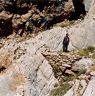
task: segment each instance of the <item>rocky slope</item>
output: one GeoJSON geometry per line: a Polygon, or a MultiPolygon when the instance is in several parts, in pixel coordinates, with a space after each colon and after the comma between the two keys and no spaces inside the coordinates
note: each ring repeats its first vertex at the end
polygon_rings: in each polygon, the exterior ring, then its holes
{"type": "Polygon", "coordinates": [[[36,0],[25,0],[27,1],[19,0],[14,0],[16,1],[8,0],[0,0],[0,9],[1,7],[0,14],[0,35],[1,37],[10,35],[11,34],[13,33],[11,32],[16,32],[16,33],[21,35],[22,36],[24,32],[29,33],[39,33],[37,32],[42,31],[48,29],[49,29],[55,24],[62,21],[67,18],[69,18],[69,16],[71,13],[73,9],[73,5],[71,1],[71,0],[67,1],[69,2],[64,1],[60,1],[54,0],[56,1],[49,0],[45,1],[47,0],[40,1],[38,0],[34,1],[36,0]],[[6,29],[3,29],[6,27],[10,29],[8,32],[6,29]]]}
{"type": "MultiPolygon", "coordinates": [[[[62,53],[62,48],[62,44],[63,38],[67,32],[69,33],[71,42],[70,41],[69,50],[72,51],[76,48],[82,48],[90,46],[94,46],[95,42],[94,34],[94,24],[95,26],[94,18],[95,14],[94,12],[95,4],[95,0],[92,0],[91,5],[91,6],[87,15],[83,21],[78,23],[79,24],[74,25],[64,28],[57,27],[50,30],[44,31],[34,38],[20,42],[16,42],[16,37],[15,39],[13,38],[12,40],[11,36],[1,41],[0,46],[1,44],[0,53],[0,96],[49,96],[52,91],[51,90],[56,88],[55,86],[56,84],[60,86],[60,82],[63,78],[64,80],[64,74],[66,74],[65,76],[75,76],[76,72],[74,71],[76,70],[80,72],[80,69],[84,68],[87,71],[82,73],[72,80],[68,82],[70,84],[70,88],[66,91],[64,96],[94,96],[95,94],[95,89],[94,85],[95,79],[95,60],[90,56],[92,56],[90,51],[88,56],[81,56],[81,57],[75,54],[70,53],[62,53]],[[56,64],[58,69],[60,67],[59,73],[54,73],[54,68],[56,64]],[[45,57],[49,55],[48,59],[45,57]],[[60,55],[60,52],[63,54],[60,55]],[[67,70],[62,70],[65,69],[67,70]]],[[[57,96],[63,96],[63,94],[59,95],[57,96]]]]}

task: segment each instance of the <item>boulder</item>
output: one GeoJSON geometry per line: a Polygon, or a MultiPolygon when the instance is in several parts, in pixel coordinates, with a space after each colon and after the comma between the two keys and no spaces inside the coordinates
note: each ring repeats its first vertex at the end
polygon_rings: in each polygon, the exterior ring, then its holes
{"type": "Polygon", "coordinates": [[[65,73],[66,74],[75,76],[75,73],[70,70],[66,70],[65,73]]]}
{"type": "Polygon", "coordinates": [[[91,72],[90,73],[91,76],[95,76],[95,71],[93,71],[91,72]]]}
{"type": "Polygon", "coordinates": [[[94,64],[94,60],[90,58],[84,58],[80,60],[76,62],[75,61],[75,65],[79,67],[79,69],[87,69],[87,71],[89,71],[91,66],[94,64]]]}

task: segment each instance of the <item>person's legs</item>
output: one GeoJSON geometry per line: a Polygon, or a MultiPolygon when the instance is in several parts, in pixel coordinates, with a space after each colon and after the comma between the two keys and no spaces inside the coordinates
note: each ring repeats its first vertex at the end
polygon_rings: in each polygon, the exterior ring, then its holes
{"type": "Polygon", "coordinates": [[[66,52],[66,45],[64,43],[63,48],[63,52],[66,52]]]}
{"type": "Polygon", "coordinates": [[[68,52],[68,45],[66,45],[66,51],[64,52],[68,52]]]}
{"type": "Polygon", "coordinates": [[[68,50],[67,44],[66,46],[66,51],[65,52],[69,51],[68,50]]]}

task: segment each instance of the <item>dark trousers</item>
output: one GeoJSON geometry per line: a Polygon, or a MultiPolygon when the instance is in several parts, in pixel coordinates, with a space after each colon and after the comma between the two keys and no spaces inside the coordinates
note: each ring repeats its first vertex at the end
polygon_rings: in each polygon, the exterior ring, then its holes
{"type": "Polygon", "coordinates": [[[63,44],[63,50],[64,52],[68,52],[68,44],[63,44]]]}

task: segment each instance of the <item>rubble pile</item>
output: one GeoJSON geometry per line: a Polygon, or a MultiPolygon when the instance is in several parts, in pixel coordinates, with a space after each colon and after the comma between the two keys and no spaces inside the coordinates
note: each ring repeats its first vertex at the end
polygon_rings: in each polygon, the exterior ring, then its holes
{"type": "Polygon", "coordinates": [[[10,35],[11,34],[14,32],[21,35],[22,36],[24,32],[29,33],[37,33],[44,30],[49,29],[55,24],[64,20],[64,19],[68,19],[71,13],[74,9],[73,10],[73,5],[71,1],[71,0],[68,1],[68,2],[64,0],[63,1],[55,0],[56,1],[50,0],[46,0],[42,1],[36,0],[37,1],[33,0],[25,0],[27,1],[19,0],[0,0],[0,35],[1,37],[10,35]],[[11,18],[10,16],[11,14],[11,18]],[[6,20],[5,18],[6,16],[6,20]]]}
{"type": "Polygon", "coordinates": [[[82,57],[78,55],[77,56],[75,55],[71,56],[73,55],[67,54],[69,55],[62,53],[61,54],[55,53],[51,54],[53,53],[43,53],[43,54],[48,61],[49,63],[52,67],[55,74],[55,77],[59,79],[62,77],[63,79],[65,74],[66,75],[69,77],[71,75],[75,75],[76,73],[77,72],[81,70],[76,67],[78,66],[75,66],[75,62],[80,60],[81,58],[82,60],[82,57]]]}
{"type": "MultiPolygon", "coordinates": [[[[55,96],[55,94],[59,94],[60,94],[59,96],[86,96],[85,93],[86,95],[87,88],[88,90],[91,86],[89,88],[89,85],[93,79],[94,77],[95,79],[95,67],[94,67],[95,65],[92,59],[90,58],[85,58],[79,55],[75,54],[66,53],[50,52],[45,52],[47,53],[42,53],[43,55],[47,60],[52,67],[55,77],[58,79],[59,83],[59,85],[53,89],[50,96],[55,96]],[[64,88],[62,91],[61,89],[62,85],[64,88]],[[66,93],[64,90],[67,90],[66,93]],[[67,88],[69,87],[69,89],[65,89],[67,88]],[[65,85],[66,87],[66,88],[64,87],[65,85]],[[60,92],[58,93],[57,92],[57,91],[60,92]],[[59,91],[57,90],[61,90],[59,91]],[[67,85],[69,86],[66,86],[67,85]]],[[[91,96],[93,95],[88,95],[91,96]]]]}

